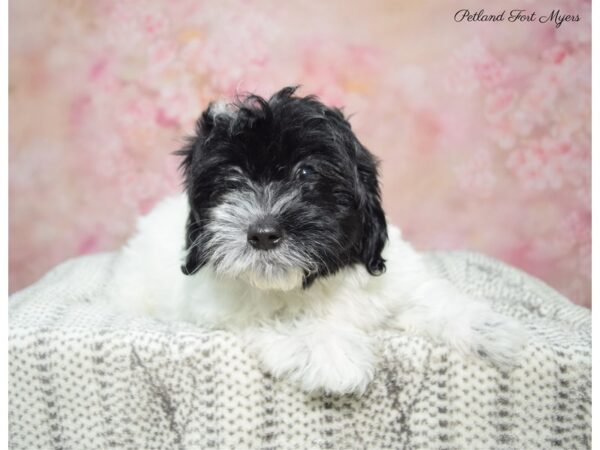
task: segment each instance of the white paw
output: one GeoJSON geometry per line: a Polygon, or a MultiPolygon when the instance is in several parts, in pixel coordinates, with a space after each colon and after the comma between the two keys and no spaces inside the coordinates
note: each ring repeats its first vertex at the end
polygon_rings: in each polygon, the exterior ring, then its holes
{"type": "Polygon", "coordinates": [[[526,330],[521,323],[513,319],[495,312],[483,303],[472,304],[467,308],[463,309],[461,313],[449,320],[439,337],[464,354],[477,356],[488,360],[500,368],[509,368],[518,364],[520,355],[528,339],[526,330]]]}
{"type": "Polygon", "coordinates": [[[527,332],[523,325],[516,320],[491,311],[477,318],[471,323],[472,333],[472,338],[471,347],[472,351],[484,358],[488,359],[497,366],[501,368],[508,368],[519,363],[519,357],[528,340],[527,332]]]}
{"type": "Polygon", "coordinates": [[[361,332],[356,330],[334,331],[316,327],[289,334],[262,332],[254,337],[253,346],[265,369],[276,378],[284,378],[299,383],[303,390],[309,392],[321,391],[336,394],[363,394],[374,376],[375,359],[369,339],[361,332]]]}

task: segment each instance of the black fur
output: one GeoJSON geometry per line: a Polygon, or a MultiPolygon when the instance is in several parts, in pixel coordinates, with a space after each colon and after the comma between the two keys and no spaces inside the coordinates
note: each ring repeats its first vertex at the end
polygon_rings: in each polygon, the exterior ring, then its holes
{"type": "Polygon", "coordinates": [[[192,274],[219,255],[204,246],[209,210],[217,205],[224,194],[240,188],[239,181],[225,179],[234,167],[240,168],[245,178],[259,187],[271,183],[277,193],[283,194],[296,189],[301,195],[277,218],[287,237],[318,262],[318,270],[305,274],[304,285],[309,286],[317,277],[330,275],[346,265],[362,263],[371,275],[381,274],[385,269],[385,262],[381,255],[387,236],[386,220],[381,206],[375,158],[357,139],[340,109],[326,107],[314,96],[295,96],[296,87],[286,87],[267,100],[255,95],[250,95],[234,103],[233,114],[214,114],[212,103],[198,120],[195,134],[178,154],[183,156],[182,167],[191,209],[186,232],[187,259],[182,267],[183,273],[192,274]]]}

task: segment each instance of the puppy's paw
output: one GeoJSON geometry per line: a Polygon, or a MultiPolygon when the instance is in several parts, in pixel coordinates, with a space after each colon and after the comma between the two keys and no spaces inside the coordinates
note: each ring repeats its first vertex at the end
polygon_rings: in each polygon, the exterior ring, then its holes
{"type": "Polygon", "coordinates": [[[450,324],[444,328],[443,339],[464,354],[473,355],[488,360],[501,369],[509,369],[519,364],[519,358],[528,340],[528,333],[522,324],[516,320],[493,311],[486,305],[474,304],[468,308],[464,309],[460,315],[454,318],[450,324]]]}
{"type": "Polygon", "coordinates": [[[296,371],[290,374],[290,378],[299,382],[303,389],[308,392],[319,391],[335,394],[352,394],[363,395],[374,376],[374,357],[366,342],[362,342],[354,344],[347,341],[331,341],[313,344],[308,352],[308,363],[306,367],[301,367],[296,371]]]}
{"type": "Polygon", "coordinates": [[[271,333],[263,334],[254,347],[266,370],[277,378],[287,379],[299,383],[305,392],[323,392],[335,394],[363,394],[374,376],[375,358],[368,338],[360,332],[331,333],[326,330],[315,329],[307,332],[284,335],[271,333]]]}
{"type": "Polygon", "coordinates": [[[494,364],[500,368],[509,368],[519,364],[519,357],[527,343],[528,337],[527,332],[523,325],[516,320],[491,311],[479,317],[475,317],[471,325],[472,333],[471,349],[478,355],[489,360],[494,364]]]}

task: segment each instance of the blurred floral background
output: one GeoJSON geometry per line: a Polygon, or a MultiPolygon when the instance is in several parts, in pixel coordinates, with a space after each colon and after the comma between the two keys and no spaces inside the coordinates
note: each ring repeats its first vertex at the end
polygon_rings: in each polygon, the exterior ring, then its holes
{"type": "Polygon", "coordinates": [[[208,101],[251,90],[266,96],[284,85],[303,84],[302,93],[315,93],[330,104],[344,106],[360,139],[381,159],[384,204],[388,215],[420,249],[472,249],[497,257],[542,279],[579,304],[590,306],[591,212],[590,194],[591,36],[590,1],[384,1],[220,0],[137,1],[97,0],[17,0],[10,2],[10,96],[9,155],[10,291],[15,291],[32,282],[57,263],[72,256],[119,248],[133,228],[136,215],[148,211],[163,195],[179,191],[178,160],[172,155],[208,101]],[[558,28],[552,23],[454,22],[455,11],[466,8],[477,11],[484,7],[487,14],[521,7],[540,16],[560,7],[561,14],[579,14],[579,22],[565,22],[558,28]]]}

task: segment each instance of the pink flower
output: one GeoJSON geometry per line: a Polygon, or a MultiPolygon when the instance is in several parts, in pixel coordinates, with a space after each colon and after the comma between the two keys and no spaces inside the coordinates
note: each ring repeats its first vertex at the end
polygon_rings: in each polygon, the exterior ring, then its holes
{"type": "Polygon", "coordinates": [[[98,251],[98,236],[93,234],[89,234],[82,237],[79,242],[77,252],[79,255],[92,253],[98,251]]]}
{"type": "Polygon", "coordinates": [[[591,242],[591,215],[589,211],[583,210],[579,210],[575,211],[572,211],[559,222],[558,226],[565,241],[567,241],[572,246],[582,243],[591,242]]]}
{"type": "Polygon", "coordinates": [[[554,64],[560,64],[564,59],[567,56],[568,52],[564,45],[556,45],[543,51],[542,55],[544,59],[549,61],[554,64]]]}
{"type": "Polygon", "coordinates": [[[489,197],[491,194],[496,183],[496,177],[492,169],[491,151],[485,149],[481,149],[476,151],[474,155],[469,158],[464,162],[455,166],[454,171],[461,189],[477,197],[489,197]]]}
{"type": "Polygon", "coordinates": [[[516,95],[514,90],[505,88],[499,88],[486,95],[484,103],[484,113],[487,120],[491,122],[496,122],[498,121],[509,112],[515,101],[516,95]]]}
{"type": "Polygon", "coordinates": [[[151,35],[155,35],[160,33],[164,33],[167,29],[168,25],[168,21],[163,14],[155,13],[148,13],[143,15],[140,19],[141,26],[145,32],[151,35]]]}
{"type": "Polygon", "coordinates": [[[510,80],[511,75],[511,71],[508,65],[502,62],[489,51],[484,45],[481,40],[473,40],[458,49],[453,53],[445,80],[446,89],[457,94],[469,94],[480,88],[489,89],[495,88],[505,84],[510,80]]]}
{"type": "Polygon", "coordinates": [[[511,152],[506,161],[506,166],[520,181],[523,187],[528,190],[541,191],[549,189],[556,190],[562,187],[565,182],[570,182],[574,176],[577,177],[577,172],[584,168],[580,161],[584,153],[581,149],[575,147],[566,141],[549,138],[543,138],[532,142],[527,146],[511,152]]]}

